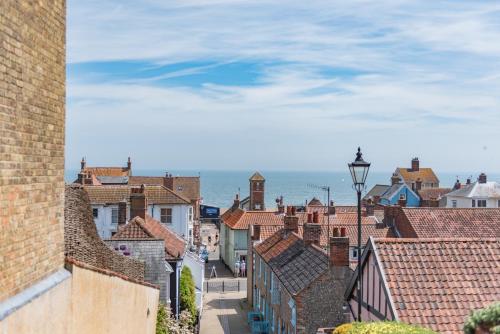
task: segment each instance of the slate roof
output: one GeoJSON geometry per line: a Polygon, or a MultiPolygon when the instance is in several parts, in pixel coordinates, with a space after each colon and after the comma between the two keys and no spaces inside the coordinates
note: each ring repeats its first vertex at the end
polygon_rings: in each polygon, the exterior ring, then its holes
{"type": "Polygon", "coordinates": [[[280,281],[290,294],[295,295],[307,287],[324,273],[328,270],[328,259],[326,253],[314,245],[310,246],[305,246],[303,241],[296,233],[290,233],[286,234],[282,229],[263,242],[255,247],[255,251],[269,265],[280,281]]]}
{"type": "Polygon", "coordinates": [[[418,191],[418,194],[422,200],[437,200],[441,199],[444,195],[448,194],[453,189],[449,188],[426,188],[418,191]]]}
{"type": "Polygon", "coordinates": [[[151,238],[158,239],[163,239],[165,243],[166,260],[176,260],[182,258],[186,250],[187,242],[167,227],[163,226],[160,222],[148,215],[147,214],[145,220],[139,217],[136,217],[132,219],[115,234],[111,239],[147,239],[151,238]]]}
{"type": "Polygon", "coordinates": [[[98,180],[100,184],[127,184],[128,182],[129,177],[127,176],[95,176],[98,180]]]}
{"type": "Polygon", "coordinates": [[[424,183],[439,183],[439,180],[432,169],[433,168],[421,168],[417,171],[413,171],[412,169],[404,168],[397,168],[395,173],[401,176],[404,182],[415,182],[419,179],[424,183]]]}
{"type": "Polygon", "coordinates": [[[483,308],[500,299],[500,239],[374,239],[375,249],[387,282],[387,286],[400,321],[413,324],[418,324],[442,333],[462,333],[465,320],[470,315],[471,311],[483,308]]]}
{"type": "MultiPolygon", "coordinates": [[[[114,204],[124,200],[129,201],[130,193],[132,186],[126,185],[105,185],[103,186],[91,185],[89,186],[84,186],[84,188],[88,194],[92,204],[114,204]]],[[[186,199],[161,185],[147,185],[145,188],[145,194],[149,204],[190,204],[189,200],[186,199]]]]}
{"type": "Polygon", "coordinates": [[[381,196],[392,186],[386,185],[377,184],[362,198],[365,200],[366,200],[370,198],[374,198],[376,196],[381,196]]]}
{"type": "Polygon", "coordinates": [[[409,222],[410,226],[414,231],[416,237],[421,238],[440,237],[444,238],[465,237],[477,238],[500,237],[500,208],[408,208],[399,208],[409,222]]]}
{"type": "Polygon", "coordinates": [[[482,183],[476,182],[469,185],[464,186],[461,188],[449,193],[448,196],[458,197],[475,198],[500,198],[500,184],[496,182],[490,182],[482,183]]]}

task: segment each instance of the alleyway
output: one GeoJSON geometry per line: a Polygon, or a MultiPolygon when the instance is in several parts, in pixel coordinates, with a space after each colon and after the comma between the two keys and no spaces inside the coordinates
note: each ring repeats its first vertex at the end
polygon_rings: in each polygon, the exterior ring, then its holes
{"type": "Polygon", "coordinates": [[[210,292],[204,294],[204,308],[201,323],[201,334],[250,334],[250,329],[247,323],[247,316],[248,308],[246,302],[246,279],[238,279],[233,277],[231,273],[220,261],[210,260],[206,267],[206,279],[208,283],[212,288],[207,289],[210,292]],[[213,266],[215,266],[217,273],[217,278],[209,278],[213,266]],[[223,280],[226,287],[232,287],[231,293],[227,289],[223,292],[221,287],[223,280]],[[234,288],[240,286],[240,291],[234,288]]]}

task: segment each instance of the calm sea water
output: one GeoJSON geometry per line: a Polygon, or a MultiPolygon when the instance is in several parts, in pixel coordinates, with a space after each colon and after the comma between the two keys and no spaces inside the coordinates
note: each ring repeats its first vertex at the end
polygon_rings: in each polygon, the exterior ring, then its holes
{"type": "MultiPolygon", "coordinates": [[[[271,208],[276,206],[275,199],[281,195],[284,197],[285,204],[302,204],[314,196],[326,203],[327,194],[314,186],[326,185],[331,187],[331,198],[338,204],[355,204],[356,196],[352,186],[351,176],[348,171],[344,172],[296,172],[262,171],[260,172],[266,178],[265,191],[266,207],[271,208]]],[[[254,173],[249,171],[170,171],[174,175],[192,176],[201,175],[201,190],[204,204],[225,208],[232,204],[235,194],[240,192],[242,198],[248,196],[249,190],[249,177],[254,173]]],[[[440,187],[452,187],[458,175],[464,184],[466,178],[473,174],[475,179],[479,173],[439,173],[440,187]]],[[[366,193],[374,184],[390,184],[391,172],[369,172],[366,193]]],[[[164,176],[164,170],[134,170],[134,175],[164,176]]],[[[68,170],[66,174],[66,181],[71,182],[76,178],[77,172],[68,170]]],[[[500,174],[495,175],[488,175],[488,179],[500,182],[500,174]]]]}

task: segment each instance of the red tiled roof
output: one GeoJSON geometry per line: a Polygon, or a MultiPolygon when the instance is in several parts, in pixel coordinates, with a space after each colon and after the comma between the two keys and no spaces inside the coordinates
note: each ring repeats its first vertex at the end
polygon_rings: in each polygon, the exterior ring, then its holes
{"type": "Polygon", "coordinates": [[[169,177],[145,176],[130,176],[128,181],[129,185],[161,185],[166,187],[171,190],[175,193],[184,198],[190,200],[199,200],[201,196],[200,195],[200,177],[196,176],[173,176],[169,177]]]}
{"type": "Polygon", "coordinates": [[[425,188],[427,189],[422,189],[418,191],[418,194],[422,200],[438,200],[445,195],[449,193],[449,192],[453,190],[449,188],[425,188]]]}
{"type": "Polygon", "coordinates": [[[143,185],[141,184],[148,185],[164,185],[164,177],[158,176],[160,177],[152,176],[130,176],[128,182],[129,185],[143,185]]]}
{"type": "Polygon", "coordinates": [[[384,272],[387,283],[399,320],[408,323],[421,325],[442,333],[462,333],[465,320],[470,315],[471,311],[483,308],[500,299],[500,239],[375,239],[375,248],[379,258],[381,267],[384,272]]]}
{"type": "Polygon", "coordinates": [[[82,171],[84,172],[88,172],[96,176],[114,176],[118,177],[125,176],[129,176],[130,174],[130,170],[126,167],[87,167],[82,171]]]}
{"type": "Polygon", "coordinates": [[[500,208],[404,208],[400,208],[408,220],[417,237],[421,238],[440,237],[445,238],[466,237],[477,238],[500,237],[500,208]]]}
{"type": "Polygon", "coordinates": [[[250,178],[249,180],[254,181],[265,181],[265,179],[259,172],[255,172],[250,178]]]}
{"type": "Polygon", "coordinates": [[[419,179],[424,183],[439,183],[439,180],[431,168],[421,168],[417,171],[412,171],[411,169],[403,168],[397,168],[396,173],[402,176],[404,182],[415,182],[419,179]]]}
{"type": "MultiPolygon", "coordinates": [[[[84,188],[88,194],[92,204],[109,204],[118,203],[124,200],[129,201],[130,193],[130,189],[135,186],[123,185],[106,185],[102,186],[92,185],[90,186],[84,186],[84,188]]],[[[190,204],[190,201],[177,194],[161,185],[145,185],[145,194],[149,204],[190,204]]]]}
{"type": "Polygon", "coordinates": [[[185,252],[187,242],[168,228],[164,226],[158,221],[150,216],[146,214],[146,221],[139,217],[135,217],[127,224],[120,229],[111,239],[150,239],[148,238],[163,239],[165,242],[166,259],[170,260],[182,258],[185,252]]]}

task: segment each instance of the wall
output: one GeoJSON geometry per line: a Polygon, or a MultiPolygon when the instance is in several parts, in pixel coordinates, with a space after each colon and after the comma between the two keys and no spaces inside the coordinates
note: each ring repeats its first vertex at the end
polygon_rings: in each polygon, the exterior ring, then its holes
{"type": "Polygon", "coordinates": [[[141,260],[145,262],[145,273],[144,280],[147,282],[160,287],[160,300],[166,304],[169,302],[170,294],[169,288],[170,274],[166,272],[165,263],[165,249],[164,240],[162,239],[155,240],[155,239],[132,240],[128,239],[120,240],[113,239],[104,241],[113,249],[120,248],[120,246],[125,246],[130,253],[131,257],[141,260]]]}
{"type": "Polygon", "coordinates": [[[97,231],[101,239],[107,239],[111,238],[113,232],[117,232],[118,225],[112,223],[112,210],[114,209],[118,210],[118,205],[92,205],[92,209],[98,209],[98,217],[93,219],[96,226],[97,231]]]}
{"type": "Polygon", "coordinates": [[[63,248],[64,165],[65,89],[65,14],[66,8],[64,0],[41,1],[15,0],[1,0],[0,5],[0,126],[0,272],[0,302],[12,296],[60,269],[64,265],[63,248]]]}
{"type": "Polygon", "coordinates": [[[196,289],[196,302],[198,310],[202,310],[202,299],[204,283],[205,271],[205,263],[195,254],[188,251],[185,254],[184,258],[183,265],[187,266],[191,271],[195,285],[196,289]]]}
{"type": "Polygon", "coordinates": [[[477,206],[477,200],[480,199],[486,199],[487,201],[487,208],[497,208],[499,207],[498,198],[494,198],[490,199],[486,198],[470,198],[462,197],[450,196],[446,196],[447,200],[446,201],[446,207],[451,208],[453,207],[453,200],[457,200],[457,208],[472,208],[472,200],[475,199],[476,201],[476,208],[477,206]]]}
{"type": "Polygon", "coordinates": [[[166,224],[169,228],[179,235],[184,237],[187,241],[189,234],[189,229],[193,229],[193,221],[188,221],[188,211],[191,206],[187,205],[177,205],[155,204],[156,205],[148,204],[148,212],[151,216],[161,222],[161,208],[172,208],[172,224],[166,224]]]}
{"type": "Polygon", "coordinates": [[[48,333],[52,334],[81,333],[118,333],[129,334],[142,333],[155,333],[156,317],[159,293],[158,289],[129,281],[124,279],[74,265],[70,265],[72,276],[32,301],[0,322],[0,332],[4,334],[33,333],[48,333]]]}

